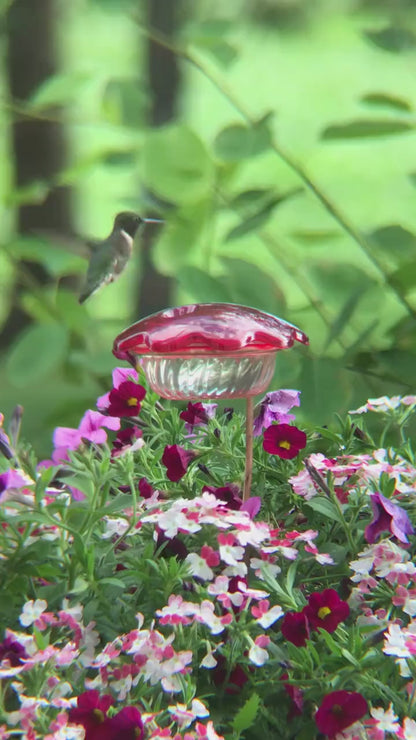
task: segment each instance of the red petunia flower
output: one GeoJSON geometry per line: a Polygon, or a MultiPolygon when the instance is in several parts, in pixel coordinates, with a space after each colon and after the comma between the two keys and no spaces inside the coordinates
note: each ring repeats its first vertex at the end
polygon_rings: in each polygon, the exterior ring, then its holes
{"type": "Polygon", "coordinates": [[[366,701],[360,693],[341,690],[332,692],[326,695],[323,700],[315,715],[315,722],[320,732],[332,738],[346,728],[353,724],[364,716],[368,710],[368,706],[366,701]]]}
{"type": "Polygon", "coordinates": [[[112,457],[117,457],[133,447],[136,449],[139,445],[145,444],[141,441],[136,447],[137,440],[142,439],[142,431],[136,426],[130,426],[124,429],[119,430],[113,443],[111,454],[112,457]]]}
{"type": "Polygon", "coordinates": [[[298,647],[305,646],[307,638],[308,640],[310,636],[309,622],[303,609],[301,612],[287,612],[284,617],[281,623],[281,631],[286,640],[298,647]]]}
{"type": "Polygon", "coordinates": [[[109,720],[107,716],[107,711],[114,701],[110,695],[100,696],[98,690],[90,690],[85,692],[77,697],[77,707],[69,709],[69,721],[75,724],[82,725],[85,730],[85,740],[112,740],[112,734],[109,725],[109,720]]]}
{"type": "Polygon", "coordinates": [[[162,460],[163,465],[167,468],[167,476],[173,483],[179,480],[184,476],[191,461],[195,457],[196,453],[185,449],[180,446],[175,444],[166,446],[163,453],[162,460]]]}
{"type": "Polygon", "coordinates": [[[146,395],[146,391],[144,387],[132,381],[128,380],[121,383],[118,388],[113,388],[109,395],[109,400],[108,415],[115,417],[126,417],[137,416],[141,407],[140,403],[146,395]]]}
{"type": "Polygon", "coordinates": [[[240,510],[243,502],[241,496],[240,497],[241,489],[236,484],[230,483],[221,487],[205,485],[202,490],[202,492],[207,492],[213,494],[218,499],[224,501],[229,509],[236,510],[240,510]]]}
{"type": "Polygon", "coordinates": [[[141,477],[138,483],[138,489],[141,497],[145,499],[151,498],[155,491],[155,490],[145,477],[141,477]]]}
{"type": "Polygon", "coordinates": [[[189,402],[186,410],[182,411],[179,415],[181,419],[185,421],[189,430],[192,430],[193,426],[202,425],[207,424],[210,418],[213,418],[218,404],[208,404],[200,402],[193,403],[189,402]]]}
{"type": "Polygon", "coordinates": [[[109,730],[111,733],[111,740],[142,740],[143,736],[143,725],[141,715],[138,709],[131,706],[123,707],[120,712],[109,720],[109,730]]]}
{"type": "Polygon", "coordinates": [[[263,438],[263,447],[266,452],[273,454],[285,459],[292,459],[306,446],[307,440],[306,434],[294,426],[286,424],[274,424],[265,430],[263,438]]]}
{"type": "Polygon", "coordinates": [[[334,632],[338,625],[348,617],[350,611],[348,603],[342,600],[334,589],[326,589],[322,592],[316,592],[311,594],[308,599],[308,604],[303,611],[306,616],[311,627],[314,629],[322,628],[330,633],[334,632]]]}

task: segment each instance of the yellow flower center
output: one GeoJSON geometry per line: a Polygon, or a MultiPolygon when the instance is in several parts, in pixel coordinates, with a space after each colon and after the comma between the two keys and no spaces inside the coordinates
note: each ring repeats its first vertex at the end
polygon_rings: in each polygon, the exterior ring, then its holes
{"type": "Polygon", "coordinates": [[[133,406],[137,406],[138,401],[137,398],[133,397],[129,397],[131,398],[127,399],[127,405],[132,407],[133,406]]]}
{"type": "Polygon", "coordinates": [[[331,609],[325,605],[318,610],[318,616],[320,619],[324,619],[327,615],[331,613],[331,609]]]}
{"type": "Polygon", "coordinates": [[[99,724],[103,723],[105,719],[105,715],[104,714],[100,709],[96,708],[92,709],[92,713],[97,724],[99,724]]]}
{"type": "Polygon", "coordinates": [[[280,442],[279,441],[279,446],[285,449],[290,450],[291,446],[290,442],[284,440],[280,442]]]}

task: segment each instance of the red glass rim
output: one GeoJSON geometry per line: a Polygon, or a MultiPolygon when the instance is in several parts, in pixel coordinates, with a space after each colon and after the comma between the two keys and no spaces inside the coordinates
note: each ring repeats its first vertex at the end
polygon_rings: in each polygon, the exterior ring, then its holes
{"type": "Polygon", "coordinates": [[[199,354],[203,356],[219,354],[223,355],[234,354],[274,352],[291,347],[295,341],[305,344],[309,343],[308,338],[300,329],[280,318],[253,308],[230,303],[210,303],[206,304],[191,304],[158,312],[143,319],[124,330],[114,341],[113,352],[117,358],[131,360],[133,355],[177,355],[182,356],[199,354]]]}

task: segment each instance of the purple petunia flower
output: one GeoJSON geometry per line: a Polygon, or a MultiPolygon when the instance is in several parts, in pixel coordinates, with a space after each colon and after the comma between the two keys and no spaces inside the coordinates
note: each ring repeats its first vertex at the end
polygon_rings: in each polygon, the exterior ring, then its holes
{"type": "Polygon", "coordinates": [[[407,544],[408,540],[407,536],[414,533],[414,529],[407,514],[404,509],[380,493],[370,494],[371,503],[373,510],[374,517],[372,522],[366,527],[364,535],[367,542],[371,544],[374,543],[382,532],[387,531],[391,532],[400,542],[407,544]]]}
{"type": "Polygon", "coordinates": [[[283,389],[266,394],[259,404],[259,412],[254,421],[254,436],[259,436],[262,432],[263,428],[268,427],[274,422],[287,423],[295,419],[295,415],[287,413],[293,406],[300,406],[300,391],[287,389],[283,389]]]}

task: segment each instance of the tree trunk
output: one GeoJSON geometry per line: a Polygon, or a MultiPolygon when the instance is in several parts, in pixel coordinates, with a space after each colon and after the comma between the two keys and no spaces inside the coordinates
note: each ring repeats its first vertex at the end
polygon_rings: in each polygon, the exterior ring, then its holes
{"type": "MultiPolygon", "coordinates": [[[[178,96],[180,84],[180,75],[178,61],[175,54],[149,39],[148,44],[148,76],[151,93],[151,108],[149,126],[159,126],[167,123],[176,117],[178,96]]],[[[141,282],[137,308],[139,318],[162,309],[170,305],[173,282],[171,278],[161,275],[156,271],[151,259],[151,247],[155,232],[149,229],[144,235],[143,242],[141,282]]],[[[147,22],[149,27],[162,33],[169,38],[173,38],[177,29],[181,6],[180,0],[147,0],[147,22]]]]}
{"type": "MultiPolygon", "coordinates": [[[[44,81],[56,74],[59,65],[55,49],[58,21],[57,12],[58,2],[54,0],[13,0],[8,15],[8,70],[10,95],[13,101],[25,102],[44,81]]],[[[14,155],[14,173],[15,187],[21,188],[36,180],[51,181],[66,164],[66,146],[63,125],[58,122],[19,116],[12,122],[12,147],[14,155]]],[[[16,230],[22,234],[30,234],[35,229],[52,229],[56,231],[71,232],[71,209],[69,188],[53,187],[42,204],[24,205],[18,208],[16,230]]],[[[18,274],[15,282],[12,310],[0,337],[1,348],[8,346],[15,336],[30,323],[31,319],[22,309],[19,304],[22,288],[18,274]]],[[[22,262],[24,269],[40,286],[48,283],[48,274],[41,265],[30,262],[22,262]]]]}

